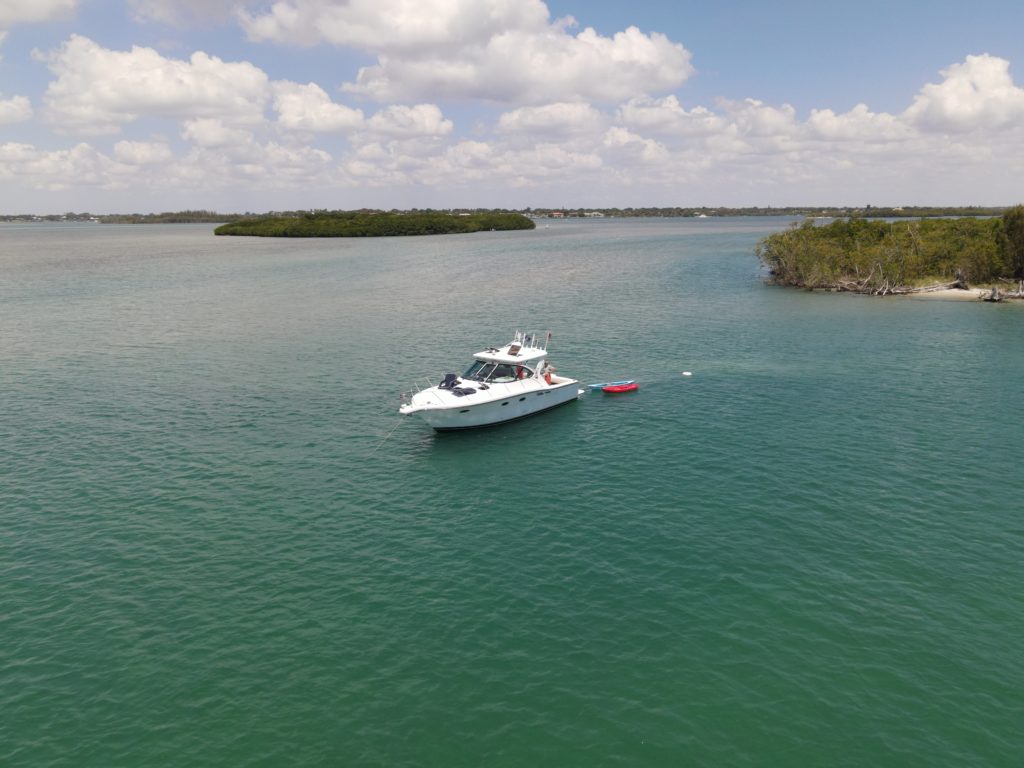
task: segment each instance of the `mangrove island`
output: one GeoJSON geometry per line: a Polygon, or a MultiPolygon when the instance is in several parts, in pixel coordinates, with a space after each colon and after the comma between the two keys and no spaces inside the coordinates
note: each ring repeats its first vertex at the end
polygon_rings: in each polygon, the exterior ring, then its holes
{"type": "Polygon", "coordinates": [[[435,212],[390,213],[362,211],[312,211],[301,215],[249,218],[225,224],[214,229],[215,235],[231,235],[273,237],[366,237],[453,234],[474,232],[534,229],[536,225],[530,218],[517,213],[494,212],[465,214],[435,212]]]}
{"type": "Polygon", "coordinates": [[[1024,205],[1006,210],[1001,216],[988,218],[923,219],[890,221],[849,218],[821,224],[810,219],[762,239],[755,252],[769,272],[769,283],[813,290],[847,291],[880,295],[916,293],[981,285],[991,292],[990,299],[1024,298],[1024,205]]]}

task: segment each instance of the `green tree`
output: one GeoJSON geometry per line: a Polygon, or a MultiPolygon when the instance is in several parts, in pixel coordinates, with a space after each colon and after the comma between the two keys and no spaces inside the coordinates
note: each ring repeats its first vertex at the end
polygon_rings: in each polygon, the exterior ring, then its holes
{"type": "Polygon", "coordinates": [[[763,264],[769,268],[773,283],[809,288],[837,288],[841,290],[884,291],[923,282],[950,281],[961,278],[969,282],[984,282],[998,279],[1019,268],[1024,278],[1024,205],[1007,225],[1003,220],[973,218],[904,220],[889,222],[860,218],[836,221],[819,227],[807,220],[803,224],[769,236],[759,243],[757,253],[763,264]],[[1014,243],[1018,244],[1015,261],[1008,255],[1014,243]]]}
{"type": "Polygon", "coordinates": [[[1024,279],[1024,205],[1019,205],[1006,211],[1002,216],[1003,231],[1001,240],[1006,266],[1016,280],[1024,279]]]}

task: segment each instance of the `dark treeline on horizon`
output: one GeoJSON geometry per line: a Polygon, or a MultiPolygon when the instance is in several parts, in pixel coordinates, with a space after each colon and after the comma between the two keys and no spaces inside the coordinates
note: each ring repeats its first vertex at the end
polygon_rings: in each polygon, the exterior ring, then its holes
{"type": "Polygon", "coordinates": [[[697,207],[553,208],[543,207],[514,209],[500,208],[421,208],[387,210],[368,208],[330,211],[326,209],[235,213],[222,213],[206,210],[187,210],[174,212],[98,214],[69,212],[62,214],[0,214],[0,222],[62,221],[125,224],[168,223],[231,223],[247,219],[292,218],[313,214],[342,214],[357,213],[366,215],[381,214],[397,215],[408,214],[498,214],[515,213],[540,218],[651,217],[793,216],[836,218],[916,218],[962,216],[984,217],[1001,215],[1012,206],[906,206],[890,207],[866,205],[862,207],[808,206],[754,207],[701,206],[697,207]]]}

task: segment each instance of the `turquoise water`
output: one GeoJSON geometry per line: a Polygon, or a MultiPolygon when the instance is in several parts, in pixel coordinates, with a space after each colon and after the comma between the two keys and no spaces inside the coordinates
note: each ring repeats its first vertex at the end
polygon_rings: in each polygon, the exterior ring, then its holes
{"type": "Polygon", "coordinates": [[[1017,766],[1024,751],[1024,508],[1019,487],[1024,456],[1024,306],[815,294],[764,287],[752,246],[784,219],[556,221],[533,232],[360,241],[215,239],[210,227],[4,226],[0,241],[0,764],[41,766],[236,765],[768,765],[1017,766]],[[515,329],[553,331],[552,361],[585,382],[636,377],[641,391],[621,397],[593,395],[544,415],[491,430],[441,435],[397,415],[400,391],[466,365],[473,350],[507,341],[515,329]]]}

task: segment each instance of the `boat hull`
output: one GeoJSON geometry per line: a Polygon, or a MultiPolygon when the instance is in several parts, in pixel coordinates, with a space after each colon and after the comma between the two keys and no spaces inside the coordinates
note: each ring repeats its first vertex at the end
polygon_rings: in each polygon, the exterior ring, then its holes
{"type": "Polygon", "coordinates": [[[602,392],[610,394],[618,394],[632,392],[638,390],[638,384],[631,382],[633,383],[610,385],[602,386],[602,392]]]}
{"type": "Polygon", "coordinates": [[[627,380],[623,380],[599,383],[591,384],[587,385],[590,389],[595,391],[604,389],[611,386],[623,386],[635,383],[635,380],[631,379],[627,380]]]}
{"type": "Polygon", "coordinates": [[[461,403],[452,406],[419,408],[410,412],[421,417],[429,426],[438,431],[453,431],[493,426],[521,419],[544,412],[578,399],[580,395],[579,382],[575,380],[539,389],[531,388],[505,393],[502,397],[478,403],[461,403]]]}

